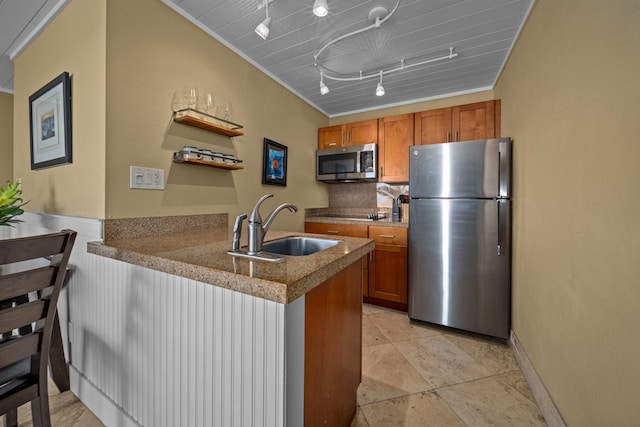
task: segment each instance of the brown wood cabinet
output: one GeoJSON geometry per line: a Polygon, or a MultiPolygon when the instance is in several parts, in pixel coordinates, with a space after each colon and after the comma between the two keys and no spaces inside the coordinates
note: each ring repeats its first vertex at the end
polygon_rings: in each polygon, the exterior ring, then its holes
{"type": "Polygon", "coordinates": [[[346,145],[348,146],[352,145],[373,144],[378,143],[378,119],[373,119],[369,120],[351,123],[346,124],[346,145]]]}
{"type": "Polygon", "coordinates": [[[407,249],[407,229],[399,228],[369,226],[369,238],[375,239],[375,248],[369,263],[369,297],[378,300],[395,303],[392,307],[406,311],[407,307],[408,280],[407,249]]]}
{"type": "Polygon", "coordinates": [[[407,229],[393,227],[305,222],[305,232],[310,233],[369,238],[375,240],[375,249],[367,256],[363,257],[361,265],[362,283],[362,292],[365,302],[389,307],[404,311],[407,310],[408,263],[407,254],[407,229]]]}
{"type": "Polygon", "coordinates": [[[305,222],[305,232],[307,233],[326,234],[340,236],[368,238],[368,227],[365,225],[335,224],[331,223],[325,223],[305,222]]]}
{"type": "MultiPolygon", "coordinates": [[[[308,233],[324,234],[338,236],[342,236],[366,238],[368,237],[368,227],[355,225],[341,224],[321,223],[305,222],[305,232],[308,233]]],[[[362,257],[361,264],[362,288],[363,295],[368,296],[369,264],[369,255],[362,257]]]]}
{"type": "Polygon", "coordinates": [[[378,182],[396,183],[401,182],[408,182],[409,178],[409,148],[414,144],[414,114],[406,114],[382,118],[378,120],[378,151],[379,171],[378,182]]]}
{"type": "Polygon", "coordinates": [[[378,142],[378,120],[374,119],[321,128],[318,131],[318,149],[335,148],[346,146],[368,144],[378,142]]]}
{"type": "Polygon", "coordinates": [[[340,147],[344,145],[345,130],[344,125],[338,125],[334,126],[320,128],[318,130],[318,149],[336,148],[340,147]]]}
{"type": "Polygon", "coordinates": [[[500,99],[491,101],[481,102],[415,113],[415,136],[414,145],[420,145],[449,142],[484,139],[500,137],[500,99]]]}
{"type": "Polygon", "coordinates": [[[357,404],[357,388],[361,381],[362,339],[362,298],[360,292],[360,264],[355,262],[306,294],[305,299],[304,404],[304,426],[310,427],[321,426],[348,426],[355,415],[357,404]]]}

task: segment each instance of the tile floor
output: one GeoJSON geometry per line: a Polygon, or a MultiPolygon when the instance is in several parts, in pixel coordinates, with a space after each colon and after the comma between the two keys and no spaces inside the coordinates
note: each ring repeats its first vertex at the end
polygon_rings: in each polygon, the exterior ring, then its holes
{"type": "MultiPolygon", "coordinates": [[[[84,405],[71,391],[60,393],[53,382],[50,379],[48,383],[49,397],[49,403],[51,418],[51,424],[55,427],[104,427],[97,417],[88,409],[84,405]]],[[[29,427],[33,426],[31,415],[31,408],[30,404],[24,404],[18,410],[18,423],[19,427],[29,427]]],[[[3,425],[3,420],[0,424],[3,425]]]]}
{"type": "Polygon", "coordinates": [[[358,391],[358,410],[350,427],[427,426],[546,426],[545,422],[524,379],[510,348],[503,342],[409,320],[408,314],[365,304],[363,315],[363,379],[358,391]]]}
{"type": "MultiPolygon", "coordinates": [[[[363,379],[358,391],[358,410],[350,427],[430,426],[546,426],[545,422],[536,405],[509,347],[501,342],[409,320],[405,313],[365,304],[363,315],[363,379]]],[[[69,391],[60,394],[50,380],[50,406],[53,425],[63,427],[102,427],[101,422],[69,391]]],[[[26,404],[19,409],[19,426],[31,426],[30,406],[26,404]]]]}

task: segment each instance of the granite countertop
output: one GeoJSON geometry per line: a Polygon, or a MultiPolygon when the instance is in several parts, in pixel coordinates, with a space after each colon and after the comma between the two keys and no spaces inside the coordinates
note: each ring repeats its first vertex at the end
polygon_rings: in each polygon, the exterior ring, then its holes
{"type": "MultiPolygon", "coordinates": [[[[273,263],[230,256],[226,253],[231,247],[232,233],[228,226],[227,214],[201,215],[105,220],[104,241],[87,243],[87,252],[210,284],[281,303],[290,303],[373,250],[375,244],[370,239],[313,235],[319,237],[342,241],[342,243],[312,255],[300,257],[285,256],[285,262],[273,263]]],[[[301,236],[310,234],[269,230],[264,242],[291,236],[301,236]]],[[[247,246],[246,233],[244,233],[242,245],[247,246]]]]}

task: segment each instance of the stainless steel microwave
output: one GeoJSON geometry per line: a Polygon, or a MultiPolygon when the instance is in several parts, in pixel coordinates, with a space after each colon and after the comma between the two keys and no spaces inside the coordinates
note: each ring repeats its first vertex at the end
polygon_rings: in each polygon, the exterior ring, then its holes
{"type": "Polygon", "coordinates": [[[318,181],[335,182],[377,181],[377,144],[366,144],[327,149],[317,150],[317,172],[316,177],[318,181]]]}

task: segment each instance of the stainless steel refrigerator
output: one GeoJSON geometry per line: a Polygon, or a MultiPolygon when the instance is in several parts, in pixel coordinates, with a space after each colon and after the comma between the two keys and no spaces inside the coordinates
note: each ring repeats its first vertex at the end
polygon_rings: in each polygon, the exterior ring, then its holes
{"type": "Polygon", "coordinates": [[[408,310],[410,318],[506,339],[509,337],[511,297],[511,157],[511,138],[496,139],[417,146],[410,149],[409,291],[408,310]]]}

